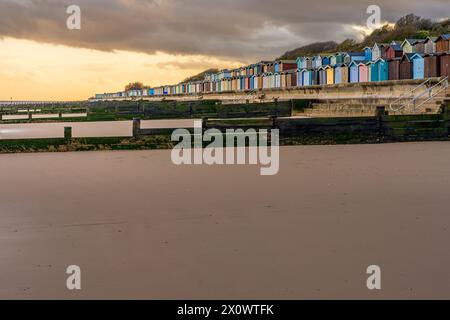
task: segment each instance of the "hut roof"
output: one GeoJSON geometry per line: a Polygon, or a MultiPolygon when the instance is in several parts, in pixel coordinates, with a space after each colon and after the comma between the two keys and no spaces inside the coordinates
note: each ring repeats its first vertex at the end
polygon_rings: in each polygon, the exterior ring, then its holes
{"type": "Polygon", "coordinates": [[[442,39],[445,40],[450,40],[450,34],[442,34],[444,35],[440,35],[436,40],[437,41],[442,39]]]}
{"type": "Polygon", "coordinates": [[[425,56],[419,53],[415,53],[409,58],[412,60],[413,60],[418,58],[423,59],[423,56],[425,56]]]}
{"type": "Polygon", "coordinates": [[[402,47],[400,46],[402,45],[394,44],[389,47],[391,48],[395,51],[403,51],[402,47]]]}
{"type": "Polygon", "coordinates": [[[408,61],[412,61],[413,57],[416,54],[414,53],[405,53],[402,58],[401,61],[408,60],[408,61]]]}
{"type": "Polygon", "coordinates": [[[439,37],[427,37],[427,40],[426,38],[425,43],[429,41],[435,42],[438,38],[439,37]]]}
{"type": "Polygon", "coordinates": [[[363,52],[347,52],[347,55],[352,57],[357,56],[365,56],[365,53],[363,52]]]}

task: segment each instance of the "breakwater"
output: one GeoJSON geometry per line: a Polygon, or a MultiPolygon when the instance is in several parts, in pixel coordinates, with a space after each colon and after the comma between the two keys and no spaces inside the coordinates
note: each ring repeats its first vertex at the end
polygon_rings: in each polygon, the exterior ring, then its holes
{"type": "MultiPolygon", "coordinates": [[[[368,117],[307,118],[278,117],[274,116],[265,118],[237,119],[203,119],[203,130],[218,129],[222,131],[254,128],[261,129],[279,129],[280,145],[348,144],[378,143],[412,141],[434,141],[449,140],[450,114],[448,106],[443,106],[438,114],[424,115],[391,115],[382,107],[378,108],[376,116],[368,117]]],[[[140,121],[136,120],[133,126],[133,137],[98,137],[72,138],[71,130],[67,130],[64,138],[0,140],[0,152],[18,152],[71,151],[165,149],[173,149],[175,143],[171,141],[171,132],[178,128],[160,128],[148,129],[140,127],[140,121]]]]}

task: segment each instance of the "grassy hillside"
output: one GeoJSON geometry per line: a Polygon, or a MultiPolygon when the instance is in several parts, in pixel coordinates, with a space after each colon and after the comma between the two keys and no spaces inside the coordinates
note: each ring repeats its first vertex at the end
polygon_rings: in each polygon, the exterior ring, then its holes
{"type": "Polygon", "coordinates": [[[402,41],[406,38],[423,39],[429,36],[436,36],[450,32],[450,19],[440,22],[434,22],[428,19],[424,19],[413,14],[410,14],[399,19],[393,27],[386,25],[373,31],[370,35],[366,36],[362,42],[357,42],[351,39],[348,39],[339,44],[332,41],[324,42],[316,42],[287,52],[280,57],[282,59],[295,59],[300,56],[305,55],[310,55],[324,53],[331,53],[341,51],[359,51],[366,46],[373,46],[374,42],[381,43],[389,43],[392,41],[402,41]]]}

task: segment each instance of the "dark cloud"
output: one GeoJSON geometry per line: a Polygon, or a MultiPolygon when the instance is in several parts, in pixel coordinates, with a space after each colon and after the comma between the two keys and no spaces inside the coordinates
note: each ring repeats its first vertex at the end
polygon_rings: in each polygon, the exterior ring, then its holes
{"type": "Polygon", "coordinates": [[[367,18],[366,9],[371,4],[379,5],[382,10],[382,20],[395,21],[400,17],[411,12],[424,17],[436,19],[449,17],[449,0],[323,0],[319,1],[289,0],[60,0],[0,0],[0,37],[6,36],[101,50],[128,50],[152,53],[159,51],[177,54],[204,54],[230,58],[245,59],[271,58],[287,50],[313,41],[342,40],[347,37],[356,35],[348,26],[352,24],[364,24],[367,18]],[[71,31],[66,28],[66,7],[72,4],[78,4],[82,10],[82,31],[71,31]]]}

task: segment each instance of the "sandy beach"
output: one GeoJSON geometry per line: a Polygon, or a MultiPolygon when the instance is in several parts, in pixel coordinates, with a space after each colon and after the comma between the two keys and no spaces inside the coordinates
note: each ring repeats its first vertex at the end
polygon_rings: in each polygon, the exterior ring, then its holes
{"type": "Polygon", "coordinates": [[[281,147],[280,172],[275,176],[259,176],[259,166],[174,166],[170,159],[170,151],[144,151],[22,154],[0,155],[0,298],[43,299],[121,298],[132,299],[334,299],[363,298],[450,299],[450,141],[401,144],[281,147]],[[66,287],[66,267],[79,264],[82,271],[82,291],[69,291],[66,287]],[[382,291],[369,291],[366,286],[368,265],[380,265],[382,273],[382,291]]]}

